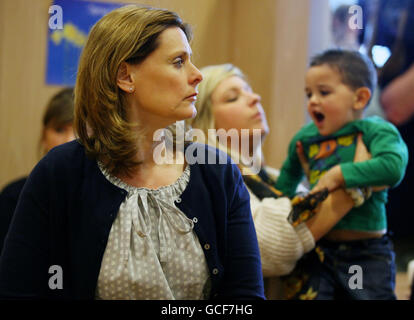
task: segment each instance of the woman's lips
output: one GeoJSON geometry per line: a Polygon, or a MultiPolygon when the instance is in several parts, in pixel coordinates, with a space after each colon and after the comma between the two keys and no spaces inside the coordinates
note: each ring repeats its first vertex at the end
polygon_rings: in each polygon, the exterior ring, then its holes
{"type": "Polygon", "coordinates": [[[195,93],[191,95],[186,97],[185,100],[196,101],[197,99],[197,95],[199,94],[195,93]]]}
{"type": "Polygon", "coordinates": [[[261,112],[258,112],[252,117],[253,119],[262,118],[262,116],[261,112]]]}

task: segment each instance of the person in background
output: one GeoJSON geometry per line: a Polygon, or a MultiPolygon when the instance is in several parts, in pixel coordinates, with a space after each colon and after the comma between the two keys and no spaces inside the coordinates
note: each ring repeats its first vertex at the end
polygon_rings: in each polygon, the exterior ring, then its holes
{"type": "MultiPolygon", "coordinates": [[[[402,256],[402,261],[407,258],[413,260],[414,256],[413,247],[413,224],[405,222],[406,218],[401,215],[401,210],[405,211],[410,200],[412,192],[412,186],[414,178],[414,166],[413,162],[414,154],[414,131],[414,67],[414,62],[409,69],[389,83],[384,89],[381,96],[381,103],[387,119],[397,126],[407,144],[409,152],[409,160],[405,177],[400,186],[390,193],[390,201],[387,208],[390,212],[388,214],[392,222],[391,229],[395,232],[394,236],[402,248],[396,253],[402,256]],[[398,216],[393,216],[393,214],[398,214],[398,216]]],[[[410,300],[414,300],[414,280],[410,287],[410,300]]]]}
{"type": "MultiPolygon", "coordinates": [[[[74,107],[73,94],[73,88],[63,88],[56,93],[49,101],[44,112],[42,122],[42,130],[39,142],[39,150],[42,156],[43,156],[50,150],[56,146],[70,141],[75,138],[73,128],[74,107]]],[[[5,238],[21,191],[27,179],[27,176],[10,183],[4,187],[0,194],[0,255],[3,244],[5,238]]]]}
{"type": "Polygon", "coordinates": [[[332,23],[331,27],[332,35],[332,40],[335,47],[343,49],[352,50],[358,50],[360,46],[359,39],[358,40],[359,32],[359,28],[350,28],[349,21],[351,16],[349,12],[350,5],[341,5],[337,8],[336,8],[332,15],[332,23]]]}
{"type": "MultiPolygon", "coordinates": [[[[278,170],[265,165],[262,153],[262,144],[269,131],[266,116],[261,104],[261,97],[253,91],[246,77],[240,69],[233,65],[229,64],[213,65],[202,67],[203,81],[199,86],[199,97],[196,102],[197,116],[186,122],[194,128],[202,131],[206,142],[225,151],[235,159],[244,159],[245,165],[239,161],[239,167],[244,173],[243,177],[250,194],[250,202],[261,254],[263,274],[266,281],[266,296],[270,299],[281,299],[281,287],[277,276],[289,274],[293,269],[297,261],[305,253],[314,248],[316,242],[341,219],[343,215],[353,207],[354,203],[350,196],[342,190],[335,191],[318,208],[318,213],[311,219],[294,227],[288,222],[287,218],[292,209],[291,200],[272,187],[278,177],[278,170]],[[255,175],[246,168],[248,158],[257,158],[260,163],[260,171],[255,175]],[[242,129],[249,130],[248,150],[242,148],[241,133],[242,129]],[[221,131],[225,136],[231,130],[237,130],[236,138],[233,142],[225,137],[219,137],[221,131]],[[253,138],[253,130],[259,130],[261,137],[256,144],[253,138]],[[212,133],[211,129],[216,129],[217,135],[212,133]],[[335,213],[329,209],[334,207],[335,213]]],[[[368,154],[361,143],[359,155],[360,160],[368,159],[368,154]]],[[[303,186],[300,190],[304,191],[303,186]]]]}
{"type": "Polygon", "coordinates": [[[398,131],[392,124],[379,117],[371,117],[363,118],[363,112],[369,101],[376,84],[376,72],[370,59],[356,51],[340,50],[326,50],[312,59],[306,75],[306,86],[305,91],[308,98],[307,108],[312,121],[299,130],[290,143],[288,156],[283,165],[280,176],[275,186],[290,196],[295,192],[295,187],[302,179],[301,165],[296,153],[297,142],[302,144],[309,162],[311,193],[325,189],[333,191],[339,188],[372,188],[372,196],[364,203],[356,205],[318,244],[315,254],[306,256],[302,273],[308,273],[309,278],[305,286],[292,295],[297,299],[395,299],[394,289],[395,283],[395,263],[391,240],[386,236],[387,226],[385,205],[388,194],[386,188],[375,189],[376,185],[394,187],[403,179],[408,159],[407,148],[398,131]],[[354,290],[348,285],[349,269],[352,265],[359,265],[364,271],[364,285],[358,290],[354,290]],[[362,133],[363,140],[372,156],[369,160],[356,163],[352,162],[356,148],[357,136],[362,133]]]}
{"type": "MultiPolygon", "coordinates": [[[[193,117],[198,84],[202,81],[202,75],[191,61],[190,29],[177,14],[168,10],[136,5],[128,5],[112,11],[99,20],[92,28],[80,59],[75,90],[75,131],[79,139],[51,150],[32,171],[22,192],[0,259],[0,296],[17,298],[108,299],[196,300],[201,299],[264,299],[263,283],[259,250],[249,204],[249,196],[237,167],[228,160],[225,164],[190,162],[186,159],[193,155],[220,156],[220,151],[203,145],[187,144],[184,150],[165,148],[166,158],[177,161],[157,161],[156,152],[164,142],[156,139],[160,134],[167,138],[174,123],[193,117]],[[60,283],[58,273],[50,280],[50,268],[61,273],[60,283]]],[[[183,141],[174,139],[175,146],[182,145],[183,141]]]]}
{"type": "MultiPolygon", "coordinates": [[[[405,176],[400,185],[390,191],[387,206],[387,217],[390,231],[395,247],[398,272],[405,272],[409,261],[414,260],[414,216],[406,214],[406,208],[411,207],[411,196],[414,186],[414,71],[414,0],[382,0],[376,1],[358,0],[364,12],[364,25],[360,41],[368,44],[368,54],[375,45],[389,50],[390,55],[386,57],[385,63],[377,66],[379,77],[379,90],[377,102],[373,107],[384,118],[396,125],[408,148],[409,158],[405,176]]],[[[414,290],[410,296],[414,297],[414,290]]]]}

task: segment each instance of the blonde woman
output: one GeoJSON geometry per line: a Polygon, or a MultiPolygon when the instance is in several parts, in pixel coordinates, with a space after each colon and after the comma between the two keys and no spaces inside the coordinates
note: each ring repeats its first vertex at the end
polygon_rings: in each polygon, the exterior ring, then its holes
{"type": "MultiPolygon", "coordinates": [[[[166,10],[133,5],[116,9],[97,22],[91,31],[80,60],[75,91],[75,127],[79,140],[52,150],[32,172],[22,193],[0,261],[0,296],[33,298],[120,299],[197,299],[225,298],[264,299],[263,284],[259,251],[248,200],[249,196],[237,167],[231,164],[156,163],[153,156],[158,143],[153,140],[154,133],[195,114],[196,87],[202,80],[202,75],[191,62],[190,31],[177,14],[166,10]]],[[[217,155],[218,150],[204,146],[201,152],[217,155]]],[[[183,158],[178,154],[172,154],[178,159],[183,158]]]]}
{"type": "MultiPolygon", "coordinates": [[[[235,156],[234,145],[239,147],[237,152],[243,153],[242,141],[232,145],[230,139],[220,137],[220,129],[224,129],[223,134],[232,130],[236,130],[241,138],[243,129],[249,129],[249,141],[250,149],[239,157],[239,166],[245,174],[245,182],[254,181],[247,184],[250,195],[252,213],[256,229],[261,254],[263,273],[265,277],[285,275],[292,271],[297,261],[305,253],[314,248],[315,242],[331,229],[353,206],[354,202],[342,189],[331,194],[321,205],[317,214],[312,218],[294,228],[288,221],[287,217],[292,208],[290,200],[286,197],[281,197],[277,190],[272,187],[279,171],[265,166],[262,155],[261,144],[269,131],[265,113],[262,108],[260,96],[253,91],[246,78],[240,69],[231,64],[208,66],[201,69],[203,76],[203,82],[199,86],[199,96],[196,103],[197,116],[187,121],[192,127],[202,130],[208,143],[218,147],[235,156]],[[261,169],[258,175],[252,175],[255,179],[246,179],[249,175],[249,169],[243,159],[251,159],[251,163],[256,159],[261,160],[261,169]],[[261,140],[254,139],[253,134],[254,130],[261,135],[261,140]],[[216,136],[213,131],[208,129],[216,129],[216,136]]],[[[359,155],[361,160],[369,156],[361,144],[359,155]]]]}

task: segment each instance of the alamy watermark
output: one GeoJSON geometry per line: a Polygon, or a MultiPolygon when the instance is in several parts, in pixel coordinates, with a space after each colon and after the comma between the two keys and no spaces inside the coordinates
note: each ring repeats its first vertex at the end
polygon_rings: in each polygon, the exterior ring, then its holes
{"type": "Polygon", "coordinates": [[[63,289],[63,270],[61,266],[57,265],[51,265],[48,271],[49,274],[53,274],[52,275],[49,279],[48,284],[50,289],[52,290],[59,289],[63,289]]]}
{"type": "Polygon", "coordinates": [[[349,7],[348,12],[351,16],[348,21],[348,24],[349,28],[353,30],[358,29],[363,29],[363,11],[360,5],[353,5],[349,7]]]}
{"type": "Polygon", "coordinates": [[[363,271],[361,266],[357,265],[351,265],[348,271],[349,274],[353,274],[350,278],[348,282],[348,284],[349,288],[353,290],[356,289],[363,289],[363,271]]]}
{"type": "Polygon", "coordinates": [[[243,175],[259,173],[261,166],[261,152],[256,153],[257,148],[261,148],[262,138],[262,131],[259,129],[240,129],[242,130],[231,129],[227,131],[223,129],[209,129],[207,138],[202,130],[195,128],[185,132],[184,126],[177,122],[176,124],[175,137],[170,129],[160,129],[154,132],[153,139],[154,142],[159,142],[157,146],[154,148],[153,155],[154,162],[158,164],[184,164],[184,160],[189,164],[225,164],[229,162],[228,156],[226,152],[220,152],[217,157],[216,152],[206,152],[203,144],[197,143],[189,145],[185,150],[184,146],[187,142],[217,142],[216,146],[223,146],[223,150],[229,146],[231,150],[231,161],[236,164],[240,165],[243,175]],[[176,155],[184,155],[181,157],[176,155]]]}
{"type": "Polygon", "coordinates": [[[48,24],[50,29],[55,30],[57,29],[62,30],[63,28],[63,11],[61,6],[57,5],[53,5],[49,7],[49,14],[52,14],[49,19],[49,20],[48,24]]]}

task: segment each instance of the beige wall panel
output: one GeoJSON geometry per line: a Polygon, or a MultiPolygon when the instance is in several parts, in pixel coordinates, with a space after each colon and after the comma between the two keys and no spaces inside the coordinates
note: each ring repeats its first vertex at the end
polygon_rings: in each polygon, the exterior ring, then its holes
{"type": "Polygon", "coordinates": [[[279,168],[287,154],[287,146],[294,133],[304,124],[304,76],[307,60],[308,18],[308,0],[295,0],[291,1],[281,0],[236,0],[235,5],[231,38],[232,48],[231,59],[237,65],[248,75],[254,90],[262,95],[262,103],[267,115],[270,131],[264,145],[264,153],[267,164],[279,168]]]}
{"type": "Polygon", "coordinates": [[[0,160],[0,188],[11,179],[28,174],[38,159],[37,145],[41,128],[41,117],[43,109],[49,98],[59,88],[44,85],[44,73],[46,58],[46,49],[48,12],[49,0],[32,1],[22,0],[1,0],[0,16],[1,23],[0,40],[1,51],[0,60],[0,144],[2,151],[2,156],[0,160]]]}
{"type": "Polygon", "coordinates": [[[268,160],[269,164],[275,167],[280,167],[287,154],[287,150],[289,142],[293,136],[305,122],[305,107],[304,81],[307,64],[309,1],[305,0],[296,0],[290,1],[276,0],[275,47],[273,69],[269,71],[271,75],[270,81],[273,85],[271,92],[271,107],[268,111],[268,119],[271,124],[271,131],[265,143],[265,154],[268,160]]]}

